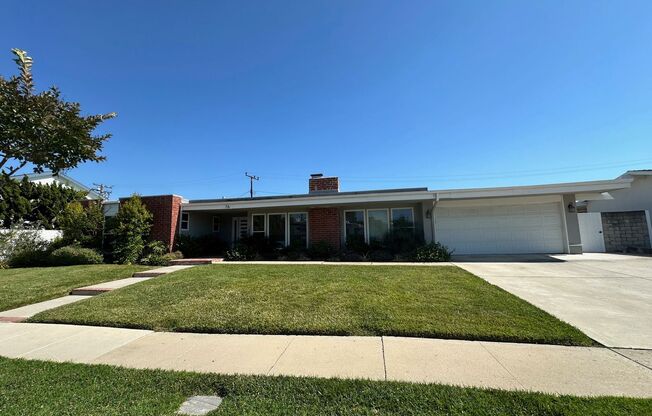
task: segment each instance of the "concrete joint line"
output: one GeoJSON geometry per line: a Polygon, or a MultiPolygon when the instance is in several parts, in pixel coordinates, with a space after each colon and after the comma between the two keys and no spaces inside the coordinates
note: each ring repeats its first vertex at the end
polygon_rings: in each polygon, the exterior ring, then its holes
{"type": "Polygon", "coordinates": [[[39,351],[52,346],[55,345],[62,343],[72,338],[74,338],[82,334],[90,331],[90,329],[84,329],[84,330],[62,338],[50,343],[45,345],[28,351],[23,353],[18,356],[19,358],[37,351],[39,351]]]}
{"type": "MultiPolygon", "coordinates": [[[[127,340],[117,345],[112,349],[93,358],[92,361],[96,361],[101,359],[104,356],[111,353],[116,350],[134,342],[143,338],[144,337],[152,335],[153,331],[149,331],[149,332],[143,334],[137,338],[129,340],[127,340]]],[[[112,328],[114,327],[110,327],[108,328],[112,328]]]]}
{"type": "Polygon", "coordinates": [[[380,337],[381,341],[381,351],[383,362],[384,376],[384,380],[387,381],[387,371],[386,360],[384,342],[384,336],[382,336],[380,337]]]}
{"type": "Polygon", "coordinates": [[[605,347],[605,348],[627,359],[628,360],[633,362],[651,371],[652,371],[652,367],[650,367],[644,364],[639,362],[628,356],[623,354],[619,351],[614,348],[606,346],[605,347]]]}
{"type": "Polygon", "coordinates": [[[482,348],[500,365],[521,387],[522,388],[527,390],[523,384],[521,382],[504,364],[486,347],[483,342],[479,342],[482,348]]]}
{"type": "Polygon", "coordinates": [[[289,347],[296,337],[292,336],[284,349],[274,362],[267,372],[266,375],[269,375],[274,368],[286,352],[289,347]]]}

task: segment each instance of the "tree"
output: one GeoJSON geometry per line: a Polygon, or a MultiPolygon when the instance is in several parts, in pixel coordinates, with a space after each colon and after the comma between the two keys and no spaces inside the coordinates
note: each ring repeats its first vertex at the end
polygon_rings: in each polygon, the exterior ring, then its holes
{"type": "Polygon", "coordinates": [[[60,216],[70,202],[80,200],[85,197],[85,192],[78,191],[56,184],[43,185],[30,182],[25,177],[20,181],[13,180],[7,173],[0,173],[0,228],[8,228],[14,225],[20,225],[29,224],[47,229],[57,229],[60,224],[60,216]]]}
{"type": "Polygon", "coordinates": [[[122,203],[115,219],[115,224],[114,234],[115,238],[114,247],[114,258],[116,262],[126,264],[132,264],[137,262],[142,256],[145,245],[150,233],[153,217],[138,195],[134,195],[122,203]]]}
{"type": "Polygon", "coordinates": [[[89,204],[85,207],[79,202],[75,201],[68,204],[62,214],[59,222],[61,230],[63,231],[63,239],[66,245],[77,244],[87,248],[100,249],[102,245],[102,237],[104,222],[104,216],[101,204],[96,201],[89,201],[89,204]]]}
{"type": "Polygon", "coordinates": [[[110,138],[111,134],[93,135],[93,131],[104,121],[116,117],[115,113],[85,116],[81,115],[80,103],[64,101],[61,97],[61,92],[54,86],[43,92],[35,93],[31,70],[33,61],[24,50],[12,49],[20,74],[6,79],[0,76],[0,172],[12,175],[29,163],[33,164],[33,170],[40,173],[47,169],[55,173],[74,167],[83,162],[90,161],[99,162],[106,159],[100,153],[106,140],[110,138]]]}

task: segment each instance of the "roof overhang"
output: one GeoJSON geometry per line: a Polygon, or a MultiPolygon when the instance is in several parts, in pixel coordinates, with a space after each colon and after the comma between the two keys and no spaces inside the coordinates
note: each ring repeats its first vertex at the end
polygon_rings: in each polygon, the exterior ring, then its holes
{"type": "Polygon", "coordinates": [[[183,211],[208,210],[237,210],[263,208],[304,206],[322,206],[345,205],[374,202],[391,202],[414,201],[423,201],[435,199],[435,192],[425,191],[402,192],[388,193],[390,192],[368,193],[350,193],[303,196],[295,196],[284,198],[263,199],[212,201],[191,201],[183,204],[183,211]]]}
{"type": "Polygon", "coordinates": [[[439,195],[439,199],[457,199],[480,198],[511,197],[560,194],[597,193],[612,191],[631,187],[632,179],[616,179],[610,180],[540,185],[508,187],[443,190],[434,192],[439,195]]]}
{"type": "Polygon", "coordinates": [[[231,211],[264,208],[272,208],[310,206],[332,206],[371,203],[416,202],[434,200],[454,200],[530,196],[570,194],[579,194],[591,198],[605,198],[602,194],[610,191],[627,188],[631,186],[632,179],[618,179],[612,180],[512,187],[441,190],[434,191],[422,189],[410,191],[385,192],[353,192],[335,193],[324,195],[298,195],[283,197],[252,199],[183,201],[183,211],[227,210],[231,211]]]}

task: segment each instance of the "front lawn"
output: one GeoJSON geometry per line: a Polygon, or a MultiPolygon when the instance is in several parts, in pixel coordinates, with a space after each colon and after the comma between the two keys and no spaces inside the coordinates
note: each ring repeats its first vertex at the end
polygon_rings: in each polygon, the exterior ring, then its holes
{"type": "Polygon", "coordinates": [[[0,269],[0,311],[6,310],[67,295],[72,289],[93,284],[129,277],[135,272],[147,269],[147,267],[139,266],[109,265],[84,265],[78,266],[31,268],[0,269]]]}
{"type": "Polygon", "coordinates": [[[200,266],[92,298],[87,301],[47,311],[35,316],[32,321],[129,327],[176,331],[222,333],[360,335],[387,335],[581,345],[592,345],[593,341],[578,330],[528,303],[459,268],[451,266],[355,266],[333,265],[224,265],[200,266]]]}
{"type": "Polygon", "coordinates": [[[276,377],[231,376],[149,370],[137,370],[106,366],[0,359],[0,412],[3,416],[96,415],[108,416],[115,415],[173,415],[183,401],[191,395],[218,395],[224,398],[221,406],[210,415],[507,415],[578,415],[652,415],[652,400],[608,397],[586,398],[435,385],[372,381],[276,377]]]}

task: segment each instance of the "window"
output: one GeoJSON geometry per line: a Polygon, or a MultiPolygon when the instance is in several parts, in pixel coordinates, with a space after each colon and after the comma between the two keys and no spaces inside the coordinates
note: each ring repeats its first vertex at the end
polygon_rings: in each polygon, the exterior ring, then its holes
{"type": "Polygon", "coordinates": [[[414,220],[413,209],[411,208],[391,208],[392,220],[392,230],[397,231],[404,232],[402,231],[414,232],[415,226],[414,220]]]}
{"type": "Polygon", "coordinates": [[[213,216],[212,219],[212,231],[215,232],[220,232],[220,216],[213,216]]]}
{"type": "Polygon", "coordinates": [[[286,214],[285,213],[281,214],[268,214],[268,224],[269,230],[268,235],[270,242],[279,247],[285,246],[286,242],[286,214]]]}
{"type": "Polygon", "coordinates": [[[252,234],[255,236],[265,236],[266,232],[265,223],[265,214],[256,214],[252,215],[252,234]]]}
{"type": "Polygon", "coordinates": [[[368,228],[368,237],[369,243],[376,242],[380,242],[384,240],[389,230],[389,226],[388,209],[374,209],[372,210],[367,210],[368,228]]]}
{"type": "Polygon", "coordinates": [[[296,247],[307,247],[307,213],[288,213],[289,221],[289,245],[296,247]]]}
{"type": "Polygon", "coordinates": [[[181,214],[180,229],[183,230],[189,230],[189,213],[185,212],[182,212],[181,214]]]}
{"type": "Polygon", "coordinates": [[[364,210],[357,210],[355,211],[345,211],[345,237],[347,244],[354,241],[357,242],[365,242],[365,229],[364,210]]]}

